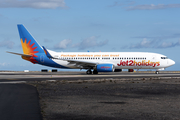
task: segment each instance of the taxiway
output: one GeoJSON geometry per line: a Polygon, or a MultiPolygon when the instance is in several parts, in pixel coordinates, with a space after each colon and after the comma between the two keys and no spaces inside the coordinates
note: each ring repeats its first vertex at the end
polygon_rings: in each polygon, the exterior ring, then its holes
{"type": "Polygon", "coordinates": [[[0,116],[0,119],[12,119],[16,120],[23,119],[34,119],[41,120],[42,116],[46,119],[104,119],[160,119],[180,119],[179,111],[180,107],[178,102],[180,99],[180,72],[171,71],[167,72],[166,71],[159,74],[154,74],[154,72],[140,72],[130,73],[126,72],[116,73],[103,73],[96,75],[87,75],[83,72],[61,72],[53,73],[49,72],[45,73],[37,72],[31,72],[27,73],[21,72],[0,72],[0,108],[2,112],[0,116]],[[40,106],[38,97],[40,99],[40,106]]]}

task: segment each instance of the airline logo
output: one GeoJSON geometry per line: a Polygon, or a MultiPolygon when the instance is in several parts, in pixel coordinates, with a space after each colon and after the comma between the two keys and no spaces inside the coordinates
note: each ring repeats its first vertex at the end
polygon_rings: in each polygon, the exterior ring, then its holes
{"type": "Polygon", "coordinates": [[[24,54],[31,55],[34,57],[28,57],[23,56],[22,58],[31,62],[35,64],[36,63],[38,62],[33,58],[35,57],[39,57],[36,55],[34,54],[39,52],[34,50],[38,47],[34,47],[33,49],[33,47],[35,43],[31,44],[31,40],[30,39],[28,43],[26,38],[24,41],[24,43],[21,37],[21,42],[24,54]]]}
{"type": "Polygon", "coordinates": [[[106,66],[102,66],[101,69],[108,69],[112,67],[106,66]]]}
{"type": "Polygon", "coordinates": [[[134,61],[136,60],[131,60],[123,61],[121,60],[119,64],[116,65],[121,66],[150,66],[155,67],[156,66],[160,66],[160,62],[153,62],[149,60],[148,61],[144,60],[143,60],[140,62],[134,61]]]}

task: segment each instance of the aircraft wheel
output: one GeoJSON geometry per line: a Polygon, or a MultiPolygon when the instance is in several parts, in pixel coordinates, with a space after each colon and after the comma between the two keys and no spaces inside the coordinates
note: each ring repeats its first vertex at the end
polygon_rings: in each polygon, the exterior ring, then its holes
{"type": "Polygon", "coordinates": [[[94,69],[93,74],[98,74],[98,72],[99,71],[95,70],[94,69]]]}
{"type": "Polygon", "coordinates": [[[159,71],[154,72],[157,74],[159,74],[159,71]]]}
{"type": "Polygon", "coordinates": [[[87,74],[92,74],[92,71],[91,70],[87,70],[86,73],[87,74]]]}

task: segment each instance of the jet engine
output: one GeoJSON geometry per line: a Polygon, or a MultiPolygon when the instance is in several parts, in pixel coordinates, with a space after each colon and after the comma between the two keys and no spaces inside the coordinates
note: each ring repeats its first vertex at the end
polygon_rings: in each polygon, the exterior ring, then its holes
{"type": "Polygon", "coordinates": [[[114,72],[115,70],[115,68],[113,64],[99,64],[96,66],[96,70],[99,72],[114,72]]]}

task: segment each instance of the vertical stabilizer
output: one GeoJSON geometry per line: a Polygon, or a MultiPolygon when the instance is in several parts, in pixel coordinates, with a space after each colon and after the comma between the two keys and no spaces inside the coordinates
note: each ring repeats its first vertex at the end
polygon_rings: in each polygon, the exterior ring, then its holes
{"type": "Polygon", "coordinates": [[[42,53],[44,52],[43,49],[33,37],[28,31],[22,24],[18,24],[17,26],[18,26],[19,33],[22,47],[24,54],[31,55],[35,55],[37,53],[42,53]]]}
{"type": "Polygon", "coordinates": [[[22,58],[29,61],[33,63],[38,63],[38,53],[44,53],[43,49],[38,43],[32,36],[25,27],[21,24],[20,24],[18,25],[17,25],[19,32],[21,43],[23,51],[24,54],[26,55],[30,55],[33,57],[22,56],[22,58]]]}

